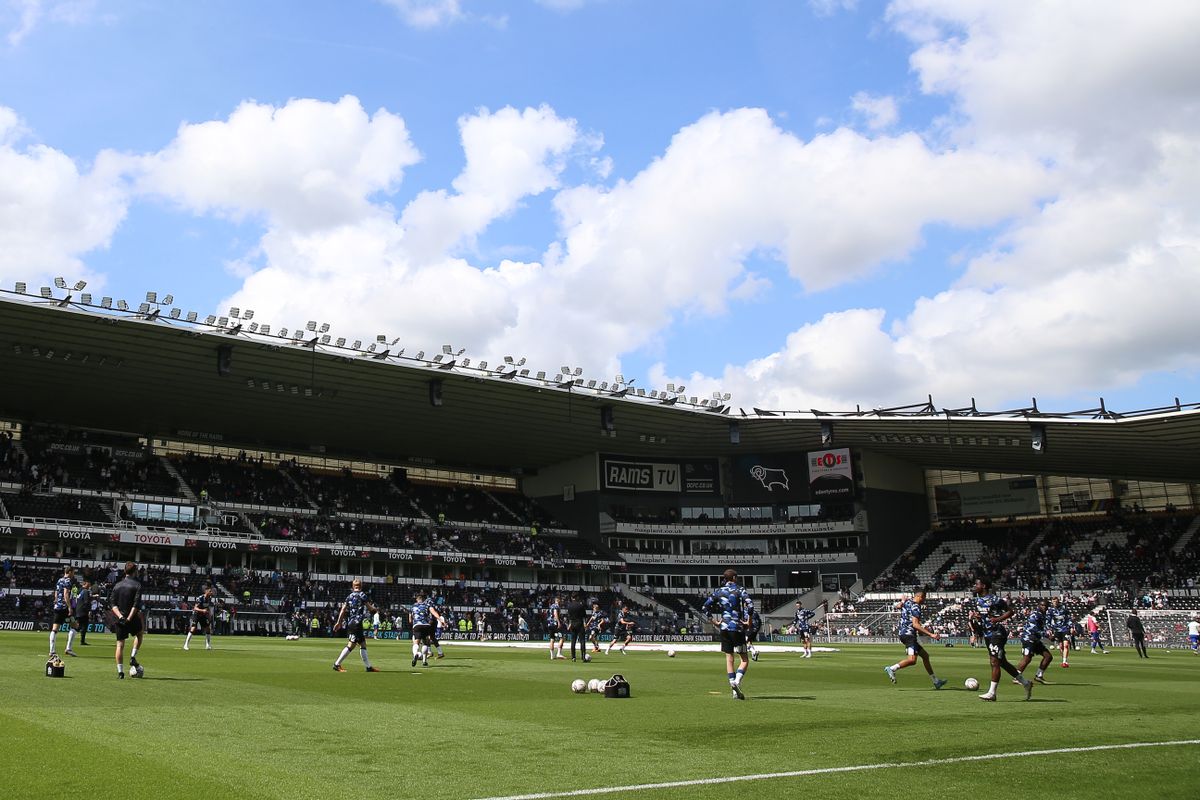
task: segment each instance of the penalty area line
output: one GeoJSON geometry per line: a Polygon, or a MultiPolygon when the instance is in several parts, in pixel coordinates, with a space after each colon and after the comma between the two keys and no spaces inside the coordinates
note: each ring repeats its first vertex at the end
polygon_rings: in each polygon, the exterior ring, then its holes
{"type": "Polygon", "coordinates": [[[767,780],[899,768],[945,765],[1025,757],[1159,747],[1200,745],[1200,739],[1142,742],[995,753],[954,757],[908,762],[887,762],[735,776],[697,779],[552,792],[533,793],[482,798],[478,800],[539,800],[686,787],[712,785],[758,780],[767,780]]]}

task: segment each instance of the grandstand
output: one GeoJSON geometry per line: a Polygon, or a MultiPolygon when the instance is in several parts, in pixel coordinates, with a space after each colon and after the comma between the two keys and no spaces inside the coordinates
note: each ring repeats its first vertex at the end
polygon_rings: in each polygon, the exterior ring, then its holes
{"type": "Polygon", "coordinates": [[[129,558],[176,583],[153,595],[156,624],[170,630],[205,580],[216,583],[235,632],[325,631],[329,609],[353,575],[367,580],[378,600],[395,609],[411,603],[413,587],[442,591],[452,617],[508,635],[539,636],[549,592],[579,589],[607,606],[630,601],[645,632],[709,636],[699,606],[726,567],[735,567],[758,598],[771,630],[786,630],[795,601],[821,609],[826,636],[886,632],[895,596],[920,584],[934,588],[942,625],[962,631],[961,600],[978,574],[1028,598],[1049,592],[1113,608],[1157,590],[1186,605],[1196,594],[1200,404],[1120,414],[1101,408],[1061,415],[1030,408],[994,413],[922,405],[844,413],[734,408],[722,397],[702,401],[679,392],[633,391],[629,385],[462,361],[404,357],[322,341],[283,340],[232,322],[204,323],[4,292],[0,301],[0,369],[21,391],[0,394],[0,549],[10,590],[0,614],[35,620],[54,568],[68,560],[94,572],[102,587],[114,564],[129,558]],[[833,492],[815,483],[822,462],[842,481],[833,492]]]}

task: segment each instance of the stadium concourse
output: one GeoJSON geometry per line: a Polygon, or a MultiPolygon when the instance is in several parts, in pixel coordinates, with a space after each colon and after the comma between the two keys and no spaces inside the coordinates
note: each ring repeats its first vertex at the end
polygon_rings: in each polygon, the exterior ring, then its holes
{"type": "Polygon", "coordinates": [[[541,639],[553,596],[578,590],[614,618],[627,605],[642,638],[672,637],[711,641],[716,634],[701,607],[724,569],[735,566],[764,616],[763,637],[788,637],[796,604],[816,611],[814,623],[826,638],[891,636],[888,603],[924,584],[947,632],[966,630],[954,611],[980,574],[1016,598],[1063,595],[1072,608],[1128,608],[1154,594],[1159,612],[1190,608],[1196,597],[1200,404],[1180,404],[1124,414],[1100,407],[1059,415],[1032,406],[1000,413],[917,405],[846,413],[734,408],[728,396],[688,397],[683,386],[648,391],[618,377],[598,382],[564,366],[552,374],[526,368],[514,357],[492,367],[446,345],[439,354],[406,355],[382,339],[369,347],[334,339],[314,323],[288,336],[238,309],[205,320],[147,297],[137,308],[65,289],[0,293],[0,370],[17,390],[0,393],[0,546],[4,557],[0,625],[46,625],[54,578],[68,562],[93,581],[97,608],[123,561],[139,564],[151,632],[181,631],[204,584],[215,586],[219,629],[231,633],[326,635],[353,578],[361,578],[380,610],[382,633],[405,637],[405,612],[418,592],[429,593],[450,619],[454,635],[541,639]]]}

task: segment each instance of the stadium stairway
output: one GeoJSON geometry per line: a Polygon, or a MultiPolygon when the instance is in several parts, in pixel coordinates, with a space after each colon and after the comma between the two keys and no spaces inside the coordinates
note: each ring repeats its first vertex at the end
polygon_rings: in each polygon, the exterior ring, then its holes
{"type": "Polygon", "coordinates": [[[645,595],[631,587],[629,584],[617,584],[618,592],[620,595],[642,606],[647,606],[655,609],[662,613],[674,615],[679,613],[679,609],[664,604],[652,597],[645,595]]]}
{"type": "Polygon", "coordinates": [[[308,505],[312,510],[320,510],[318,504],[310,497],[296,478],[292,475],[288,469],[280,468],[279,472],[295,488],[299,495],[308,505]]]}
{"type": "Polygon", "coordinates": [[[170,458],[160,456],[159,460],[164,470],[175,479],[179,487],[180,494],[193,503],[198,503],[199,499],[195,493],[187,483],[179,472],[170,458]]]}
{"type": "Polygon", "coordinates": [[[0,519],[10,519],[11,517],[8,511],[3,502],[2,498],[0,498],[0,519]]]}
{"type": "Polygon", "coordinates": [[[1192,521],[1183,534],[1181,535],[1172,548],[1172,554],[1180,554],[1185,550],[1200,528],[1200,515],[1197,515],[1192,521]]]}

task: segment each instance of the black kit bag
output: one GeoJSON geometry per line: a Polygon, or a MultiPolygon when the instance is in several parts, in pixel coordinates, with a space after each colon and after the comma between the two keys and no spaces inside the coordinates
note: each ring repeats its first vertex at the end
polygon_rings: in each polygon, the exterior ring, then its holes
{"type": "Polygon", "coordinates": [[[615,674],[606,683],[604,687],[604,696],[607,698],[630,698],[630,686],[627,680],[621,674],[615,674]]]}

